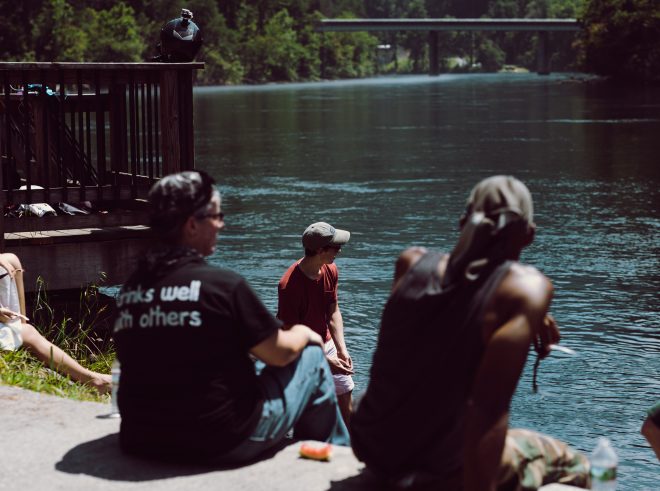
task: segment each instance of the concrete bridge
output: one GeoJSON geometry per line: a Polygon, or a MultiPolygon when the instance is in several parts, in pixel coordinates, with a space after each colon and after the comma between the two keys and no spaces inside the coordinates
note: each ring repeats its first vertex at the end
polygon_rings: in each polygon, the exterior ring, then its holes
{"type": "Polygon", "coordinates": [[[375,31],[425,31],[429,33],[429,55],[430,75],[439,75],[439,68],[438,31],[530,31],[539,33],[539,39],[537,55],[537,70],[539,74],[550,74],[548,51],[548,32],[564,31],[573,32],[583,29],[580,21],[576,19],[479,19],[457,19],[444,18],[440,19],[321,19],[315,29],[320,32],[375,31]]]}

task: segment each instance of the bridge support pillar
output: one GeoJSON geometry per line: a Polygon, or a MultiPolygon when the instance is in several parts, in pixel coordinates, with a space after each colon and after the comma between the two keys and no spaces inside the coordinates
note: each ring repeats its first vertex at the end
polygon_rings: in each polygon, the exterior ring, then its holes
{"type": "Polygon", "coordinates": [[[537,73],[540,75],[546,75],[550,74],[550,66],[548,52],[548,31],[540,31],[538,36],[537,57],[537,73]]]}
{"type": "Polygon", "coordinates": [[[438,31],[429,31],[429,75],[434,76],[439,75],[440,71],[439,56],[439,50],[438,46],[439,42],[439,38],[438,31]]]}

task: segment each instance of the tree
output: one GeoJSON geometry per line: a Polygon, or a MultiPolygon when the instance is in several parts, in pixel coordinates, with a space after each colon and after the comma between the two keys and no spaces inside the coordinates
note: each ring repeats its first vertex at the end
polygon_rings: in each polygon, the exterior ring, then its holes
{"type": "Polygon", "coordinates": [[[74,11],[71,5],[65,0],[49,0],[43,3],[40,13],[36,17],[33,29],[33,35],[35,40],[34,49],[36,60],[49,62],[58,61],[84,61],[88,43],[87,33],[78,25],[82,16],[74,16],[74,11]]]}
{"type": "Polygon", "coordinates": [[[5,9],[0,17],[0,60],[7,61],[22,61],[34,59],[33,38],[32,31],[35,20],[42,7],[43,0],[22,0],[24,1],[14,3],[10,8],[5,9]]]}
{"type": "Polygon", "coordinates": [[[86,9],[89,16],[88,31],[88,45],[84,57],[86,61],[105,62],[134,62],[141,61],[145,50],[145,45],[139,32],[133,8],[120,1],[108,10],[95,11],[91,9],[86,9]]]}
{"type": "Polygon", "coordinates": [[[638,81],[660,80],[660,3],[656,0],[589,0],[582,18],[585,25],[583,36],[578,45],[581,51],[581,59],[586,69],[612,78],[633,82],[638,81]]]}
{"type": "MultiPolygon", "coordinates": [[[[252,21],[255,34],[246,40],[243,52],[243,58],[247,77],[253,82],[276,81],[294,81],[298,79],[297,69],[302,55],[302,47],[298,44],[296,33],[293,29],[293,20],[289,15],[287,11],[282,9],[264,23],[262,34],[258,28],[258,21],[252,21]]],[[[258,11],[256,16],[259,20],[258,11]]]]}

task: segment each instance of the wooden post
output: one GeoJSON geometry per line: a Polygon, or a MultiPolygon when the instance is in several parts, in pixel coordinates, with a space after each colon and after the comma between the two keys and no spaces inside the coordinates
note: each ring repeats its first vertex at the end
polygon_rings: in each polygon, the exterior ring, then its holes
{"type": "Polygon", "coordinates": [[[180,125],[180,116],[179,94],[177,88],[178,77],[175,70],[162,70],[160,78],[160,111],[162,152],[162,176],[179,171],[181,162],[180,125]]]}
{"type": "Polygon", "coordinates": [[[42,186],[46,186],[49,180],[46,176],[49,172],[49,168],[50,162],[48,148],[48,131],[49,127],[47,119],[46,96],[39,96],[34,98],[32,103],[34,118],[35,144],[34,152],[35,160],[35,165],[31,176],[33,184],[38,184],[42,186]]]}
{"type": "Polygon", "coordinates": [[[539,75],[546,75],[550,74],[550,67],[547,47],[548,47],[548,31],[540,31],[538,36],[537,59],[537,70],[539,75]]]}
{"type": "Polygon", "coordinates": [[[429,31],[429,74],[433,76],[439,75],[440,71],[439,66],[439,53],[438,44],[439,38],[438,31],[429,31]]]}
{"type": "Polygon", "coordinates": [[[109,88],[109,95],[110,99],[109,110],[110,136],[110,166],[113,173],[122,172],[126,172],[128,169],[127,113],[126,108],[126,84],[112,83],[109,88]]]}
{"type": "Polygon", "coordinates": [[[180,165],[178,170],[194,169],[194,133],[193,110],[193,91],[192,70],[178,70],[178,77],[179,108],[180,116],[180,138],[181,142],[180,155],[180,165]]]}

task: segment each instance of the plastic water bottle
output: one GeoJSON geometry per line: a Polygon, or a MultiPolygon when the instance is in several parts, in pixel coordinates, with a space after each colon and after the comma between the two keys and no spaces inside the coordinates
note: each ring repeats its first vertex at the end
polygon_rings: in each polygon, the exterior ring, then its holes
{"type": "Polygon", "coordinates": [[[119,359],[115,358],[112,365],[111,370],[111,377],[112,381],[111,392],[111,411],[109,416],[117,418],[121,416],[120,415],[117,397],[118,393],[121,370],[119,359]]]}
{"type": "Polygon", "coordinates": [[[590,455],[591,471],[591,478],[592,482],[591,489],[601,491],[616,491],[616,477],[618,460],[617,456],[608,439],[604,437],[600,437],[595,448],[590,455]]]}

